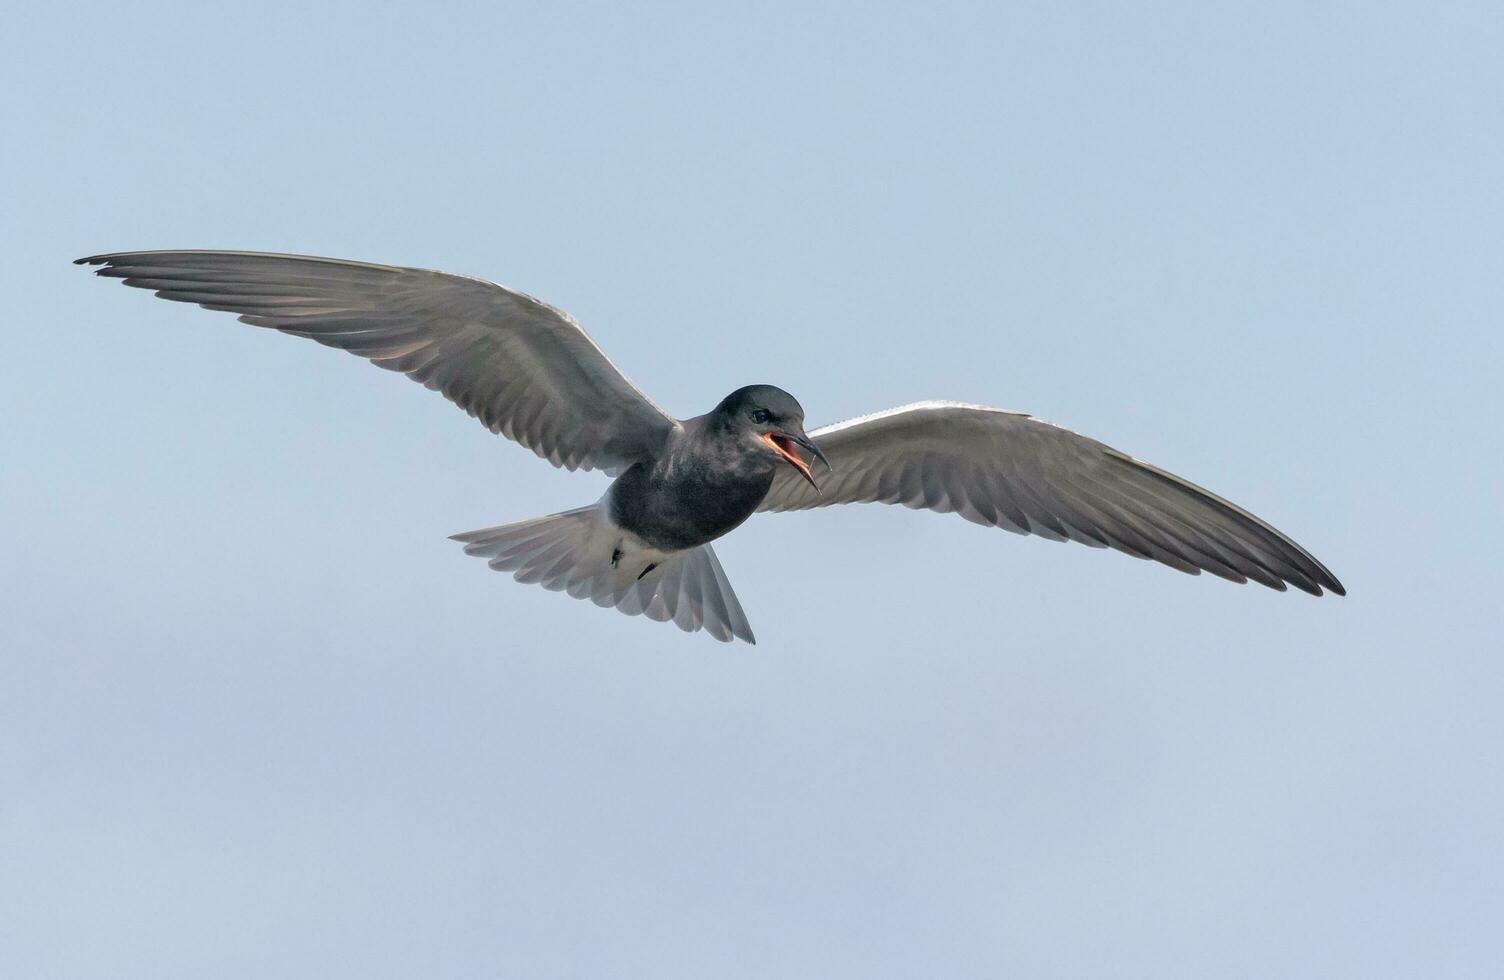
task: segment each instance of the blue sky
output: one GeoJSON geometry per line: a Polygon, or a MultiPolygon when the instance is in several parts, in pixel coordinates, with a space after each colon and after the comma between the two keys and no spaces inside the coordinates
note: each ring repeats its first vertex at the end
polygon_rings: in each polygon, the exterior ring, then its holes
{"type": "Polygon", "coordinates": [[[0,393],[0,948],[18,977],[1332,977],[1493,976],[1504,951],[1499,489],[1504,229],[1504,17],[1493,4],[807,5],[243,6],[44,4],[9,12],[0,66],[0,246],[8,309],[0,393]],[[986,531],[953,518],[874,506],[755,518],[717,547],[761,642],[736,649],[513,583],[461,555],[446,534],[589,503],[604,481],[553,470],[417,386],[343,355],[92,279],[68,260],[99,251],[176,246],[292,251],[434,267],[496,279],[570,310],[656,402],[687,417],[746,382],[781,384],[821,423],[928,397],[1030,410],[1209,486],[1287,531],[1332,568],[1352,594],[1320,600],[1185,576],[1122,556],[986,531]]]}

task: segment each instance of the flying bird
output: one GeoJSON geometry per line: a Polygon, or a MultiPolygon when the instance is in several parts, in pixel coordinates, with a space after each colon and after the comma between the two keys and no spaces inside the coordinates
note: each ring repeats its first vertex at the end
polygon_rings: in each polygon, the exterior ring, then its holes
{"type": "Polygon", "coordinates": [[[854,502],[882,502],[957,514],[977,524],[1120,551],[1195,575],[1205,571],[1234,582],[1345,595],[1339,580],[1294,541],[1248,512],[1198,486],[1082,435],[1018,412],[941,400],[917,403],[805,432],[803,407],[791,394],[768,384],[738,388],[706,414],[677,421],[639,392],[570,316],[530,296],[481,279],[435,271],[295,255],[193,250],[112,253],[76,260],[163,298],[239,314],[239,320],[349,351],[438,391],[489,428],[565,469],[598,469],[615,478],[599,501],[561,513],[454,535],[466,551],[516,579],[727,640],[755,641],[751,626],[710,544],[758,512],[798,510],[854,502]]]}

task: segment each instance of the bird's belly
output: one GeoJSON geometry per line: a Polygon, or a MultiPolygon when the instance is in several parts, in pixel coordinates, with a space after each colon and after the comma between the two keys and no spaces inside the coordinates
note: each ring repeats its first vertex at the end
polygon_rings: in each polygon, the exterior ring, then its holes
{"type": "Polygon", "coordinates": [[[630,470],[619,478],[608,493],[611,517],[617,525],[635,535],[648,545],[667,551],[681,551],[709,543],[743,523],[756,509],[768,490],[761,481],[737,481],[721,482],[691,479],[679,481],[655,481],[630,470]]]}

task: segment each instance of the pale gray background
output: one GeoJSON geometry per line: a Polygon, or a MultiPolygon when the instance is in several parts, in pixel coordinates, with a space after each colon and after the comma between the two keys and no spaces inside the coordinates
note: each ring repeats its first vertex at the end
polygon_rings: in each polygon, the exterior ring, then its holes
{"type": "Polygon", "coordinates": [[[437,8],[118,4],[11,7],[0,44],[5,358],[0,358],[0,974],[15,978],[522,977],[1496,977],[1504,950],[1500,547],[1504,21],[1497,4],[857,5],[437,8]],[[463,556],[445,535],[592,501],[602,479],[554,471],[417,386],[333,352],[94,279],[67,261],[93,251],[165,247],[278,249],[431,266],[496,278],[571,310],[655,400],[688,416],[748,381],[787,386],[819,423],[931,396],[1026,408],[1191,477],[1262,514],[1326,560],[1352,591],[1347,600],[1277,593],[881,506],[754,519],[718,549],[762,642],[733,648],[518,585],[463,556]]]}

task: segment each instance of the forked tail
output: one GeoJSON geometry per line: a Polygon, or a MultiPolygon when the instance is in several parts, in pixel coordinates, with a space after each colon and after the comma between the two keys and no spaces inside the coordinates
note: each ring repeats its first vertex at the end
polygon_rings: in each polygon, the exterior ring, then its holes
{"type": "Polygon", "coordinates": [[[606,523],[595,505],[525,521],[453,535],[452,539],[464,543],[467,554],[488,559],[490,568],[511,572],[518,582],[533,583],[633,615],[644,615],[659,621],[672,621],[684,631],[704,630],[717,639],[728,642],[734,637],[756,643],[749,623],[710,545],[666,556],[644,573],[642,563],[617,562],[620,533],[606,523]]]}

